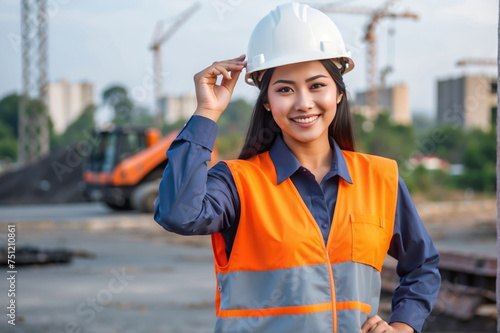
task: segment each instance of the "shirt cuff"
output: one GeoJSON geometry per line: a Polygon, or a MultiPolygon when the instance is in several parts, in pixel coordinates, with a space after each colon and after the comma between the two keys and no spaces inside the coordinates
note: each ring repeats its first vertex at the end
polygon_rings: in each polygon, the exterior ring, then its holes
{"type": "Polygon", "coordinates": [[[406,324],[410,326],[414,329],[414,332],[421,332],[425,321],[428,315],[423,313],[420,307],[414,302],[406,302],[403,304],[399,304],[397,308],[398,309],[394,309],[390,317],[389,323],[397,322],[401,322],[406,324]]]}
{"type": "Polygon", "coordinates": [[[176,139],[176,140],[182,140],[191,142],[202,146],[211,151],[212,151],[214,146],[218,130],[217,123],[210,119],[202,116],[197,116],[195,115],[190,118],[181,131],[176,139]]]}

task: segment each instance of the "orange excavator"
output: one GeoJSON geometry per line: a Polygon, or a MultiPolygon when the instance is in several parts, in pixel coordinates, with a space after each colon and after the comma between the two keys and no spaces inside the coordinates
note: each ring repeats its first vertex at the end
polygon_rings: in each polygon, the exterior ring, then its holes
{"type": "MultiPolygon", "coordinates": [[[[178,130],[171,132],[162,138],[159,129],[134,126],[110,126],[106,128],[93,130],[93,143],[91,152],[83,165],[83,177],[85,185],[84,194],[90,201],[101,201],[113,210],[136,210],[149,213],[154,211],[155,203],[158,197],[158,186],[163,174],[167,161],[166,151],[178,134],[178,130]]],[[[217,161],[217,149],[215,148],[212,154],[212,164],[217,161]]]]}

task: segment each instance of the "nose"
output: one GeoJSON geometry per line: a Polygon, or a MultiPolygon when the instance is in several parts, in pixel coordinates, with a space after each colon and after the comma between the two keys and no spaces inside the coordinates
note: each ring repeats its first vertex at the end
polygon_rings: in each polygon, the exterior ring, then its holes
{"type": "Polygon", "coordinates": [[[295,107],[297,111],[306,111],[311,110],[314,106],[314,102],[312,98],[311,94],[308,89],[304,90],[300,89],[302,90],[298,90],[296,94],[295,107]]]}

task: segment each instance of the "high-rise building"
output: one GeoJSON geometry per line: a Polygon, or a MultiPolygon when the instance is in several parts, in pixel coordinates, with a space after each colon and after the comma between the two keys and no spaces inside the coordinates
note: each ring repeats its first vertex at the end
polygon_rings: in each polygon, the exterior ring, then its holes
{"type": "Polygon", "coordinates": [[[64,132],[68,126],[78,118],[86,107],[94,103],[94,89],[93,85],[87,82],[77,83],[73,83],[69,82],[64,79],[59,80],[61,81],[49,83],[48,94],[48,105],[50,117],[54,126],[54,130],[58,135],[64,132]]]}
{"type": "Polygon", "coordinates": [[[189,119],[194,112],[197,105],[196,96],[191,93],[187,93],[179,96],[170,96],[164,97],[161,101],[161,107],[163,111],[164,119],[165,123],[170,124],[174,123],[179,120],[184,119],[189,119]]]}
{"type": "Polygon", "coordinates": [[[397,84],[392,87],[379,89],[378,94],[378,110],[372,110],[367,104],[367,92],[361,92],[356,94],[356,102],[353,109],[354,111],[362,114],[369,119],[375,119],[379,111],[385,111],[389,113],[391,119],[396,123],[404,125],[410,125],[412,122],[410,107],[408,86],[404,84],[397,84]]]}
{"type": "Polygon", "coordinates": [[[452,124],[467,129],[478,128],[484,131],[488,131],[492,124],[496,124],[497,110],[497,78],[493,76],[479,75],[465,75],[461,77],[438,81],[437,90],[437,120],[439,124],[452,124]]]}

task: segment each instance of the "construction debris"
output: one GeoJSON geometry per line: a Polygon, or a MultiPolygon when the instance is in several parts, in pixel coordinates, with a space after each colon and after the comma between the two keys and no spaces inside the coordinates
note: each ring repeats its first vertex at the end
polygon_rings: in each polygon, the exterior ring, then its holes
{"type": "Polygon", "coordinates": [[[14,171],[0,175],[0,205],[14,205],[63,203],[86,202],[81,190],[83,185],[82,174],[82,166],[84,158],[79,151],[77,145],[71,145],[55,151],[43,158],[14,171]]]}

